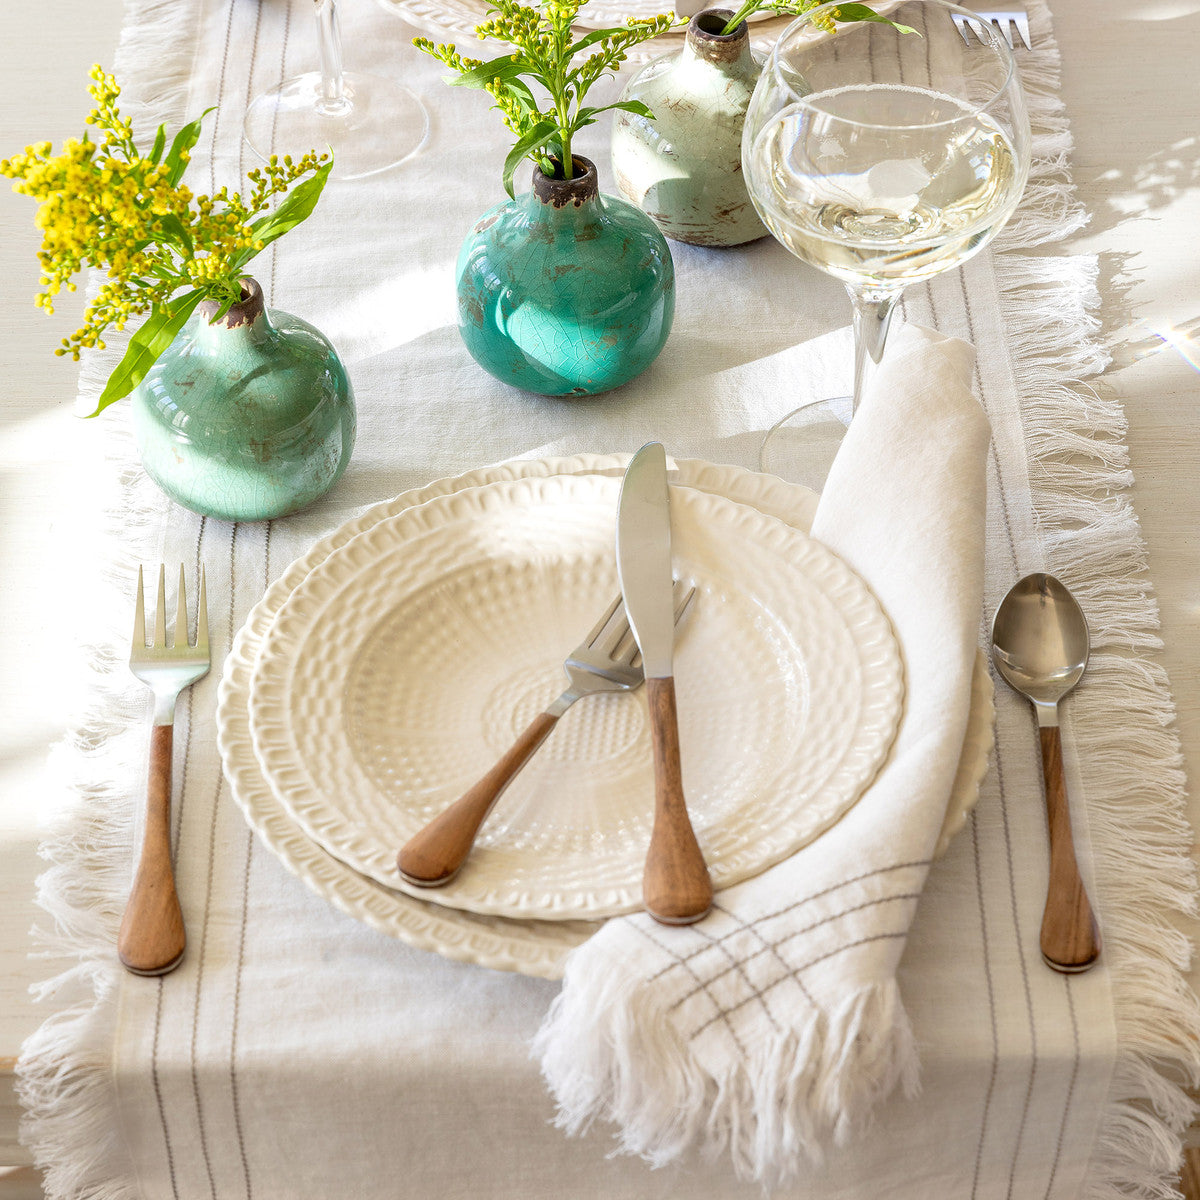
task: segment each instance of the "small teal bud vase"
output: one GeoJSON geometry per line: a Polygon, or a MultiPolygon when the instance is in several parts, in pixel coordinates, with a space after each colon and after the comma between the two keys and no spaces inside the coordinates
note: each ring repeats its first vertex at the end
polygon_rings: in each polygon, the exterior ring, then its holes
{"type": "Polygon", "coordinates": [[[682,51],[653,61],[628,83],[621,99],[641,101],[654,115],[654,120],[618,109],[614,120],[611,151],[615,178],[623,196],[646,212],[668,238],[704,246],[733,246],[763,237],[767,233],[749,197],[742,174],[741,147],[744,118],[763,64],[751,50],[746,21],[728,36],[720,32],[733,14],[724,9],[710,9],[691,18],[682,51]]]}
{"type": "Polygon", "coordinates": [[[355,442],[356,417],[351,384],[333,347],[321,333],[294,315],[266,309],[261,288],[254,279],[244,278],[242,300],[212,325],[218,304],[205,300],[132,394],[133,431],[145,470],[168,496],[195,512],[229,521],[259,521],[283,516],[301,509],[329,490],[343,473],[355,442]]]}
{"type": "Polygon", "coordinates": [[[552,396],[589,395],[619,387],[645,370],[661,351],[671,328],[674,309],[674,271],[670,251],[661,234],[642,212],[620,199],[599,194],[595,165],[582,157],[573,158],[581,176],[568,180],[550,178],[534,167],[532,191],[491,209],[477,222],[463,244],[457,266],[459,329],[469,352],[494,377],[527,391],[552,396]]]}

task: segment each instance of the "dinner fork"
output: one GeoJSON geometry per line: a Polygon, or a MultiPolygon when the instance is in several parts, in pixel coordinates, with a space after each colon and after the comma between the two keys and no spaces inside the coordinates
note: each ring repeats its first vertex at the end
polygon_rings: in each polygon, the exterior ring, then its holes
{"type": "Polygon", "coordinates": [[[975,14],[975,19],[958,14],[952,14],[952,18],[965,42],[970,45],[969,29],[982,41],[982,35],[976,26],[980,21],[994,24],[1004,36],[1010,49],[1016,49],[1014,27],[1026,49],[1032,49],[1029,21],[1027,13],[1021,10],[986,11],[980,11],[975,14]]]}
{"type": "MultiPolygon", "coordinates": [[[[464,794],[407,841],[396,858],[400,876],[412,886],[439,887],[453,879],[468,856],[477,833],[502,793],[549,735],[560,717],[576,700],[599,692],[636,690],[644,681],[640,651],[631,631],[622,596],[618,596],[563,664],[570,686],[529,724],[495,766],[464,794]]],[[[682,620],[696,594],[694,586],[681,596],[682,585],[676,580],[674,587],[676,626],[682,620]]]]}
{"type": "Polygon", "coordinates": [[[210,667],[205,576],[201,567],[196,615],[197,642],[189,644],[184,570],[180,567],[176,615],[172,640],[168,644],[166,623],[165,568],[159,565],[153,644],[146,644],[143,574],[139,566],[134,626],[129,663],[132,673],[153,691],[154,701],[147,788],[145,828],[139,861],[118,937],[118,954],[123,965],[134,974],[152,976],[166,974],[178,964],[184,954],[186,936],[172,868],[170,838],[170,811],[174,712],[179,693],[206,674],[210,667]]]}

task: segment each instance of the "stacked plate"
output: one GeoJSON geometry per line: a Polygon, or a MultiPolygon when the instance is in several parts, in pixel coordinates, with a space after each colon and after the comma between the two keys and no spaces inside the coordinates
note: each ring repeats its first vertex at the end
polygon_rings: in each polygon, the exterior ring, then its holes
{"type": "MultiPolygon", "coordinates": [[[[566,954],[610,917],[637,909],[655,793],[643,692],[591,696],[573,707],[493,811],[460,875],[436,892],[406,889],[394,865],[398,847],[488,770],[526,724],[565,687],[561,663],[617,592],[612,533],[625,456],[515,462],[442,481],[378,505],[318,543],[271,587],[235,639],[219,690],[219,744],[232,791],[251,825],[289,869],[338,908],[408,943],[483,965],[554,978],[561,974],[566,954]]],[[[904,706],[901,657],[886,616],[859,577],[806,533],[816,502],[812,493],[741,469],[680,460],[673,465],[672,519],[676,572],[698,591],[679,640],[677,667],[685,784],[693,820],[717,889],[757,874],[816,838],[858,800],[886,757],[904,706]]],[[[990,678],[982,669],[944,841],[960,826],[986,768],[992,728],[990,678]]]]}
{"type": "MultiPolygon", "coordinates": [[[[489,18],[489,0],[379,0],[384,7],[439,41],[462,42],[476,40],[475,28],[489,18]]],[[[580,11],[573,26],[583,33],[595,29],[623,26],[628,18],[645,18],[673,11],[671,3],[657,4],[650,0],[589,0],[580,11]]],[[[765,53],[794,16],[780,16],[772,12],[759,12],[751,18],[754,47],[765,53]]],[[[681,24],[678,28],[633,48],[629,54],[629,61],[638,63],[678,50],[682,45],[686,26],[681,24]]]]}
{"type": "MultiPolygon", "coordinates": [[[[475,28],[489,18],[489,0],[379,0],[383,6],[438,40],[461,42],[475,39],[475,28]]],[[[646,18],[673,11],[672,5],[651,0],[588,0],[581,9],[573,26],[581,31],[623,26],[628,18],[646,18]]],[[[752,46],[763,55],[769,51],[784,28],[797,18],[792,14],[780,15],[770,10],[756,13],[750,17],[752,46]]],[[[676,51],[682,46],[686,26],[682,23],[678,28],[633,48],[628,59],[636,64],[676,51]]],[[[701,11],[704,6],[735,9],[739,6],[726,0],[716,0],[710,5],[694,0],[686,12],[701,11]]],[[[901,0],[876,0],[871,6],[879,15],[891,11],[901,0]]],[[[814,28],[810,35],[816,39],[824,35],[814,28]]]]}

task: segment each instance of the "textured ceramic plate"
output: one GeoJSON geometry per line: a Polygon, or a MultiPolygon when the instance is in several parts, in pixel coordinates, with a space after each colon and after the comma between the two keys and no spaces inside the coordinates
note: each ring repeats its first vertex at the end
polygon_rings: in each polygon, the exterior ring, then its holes
{"type": "MultiPolygon", "coordinates": [[[[309,552],[291,564],[251,611],[225,660],[218,693],[218,743],[233,798],[260,839],[287,870],[332,906],[381,933],[417,948],[486,967],[553,979],[561,978],[568,953],[601,927],[595,922],[516,920],[478,915],[447,908],[385,887],[346,866],[305,834],[280,804],[264,778],[253,751],[248,720],[249,683],[262,642],[282,604],[304,577],[336,548],[383,519],[441,495],[503,479],[561,474],[603,474],[619,478],[630,456],[585,456],[568,459],[514,461],[436,482],[380,503],[313,545],[309,552]]],[[[672,477],[695,488],[729,496],[808,529],[818,498],[809,490],[736,468],[680,459],[672,477]]],[[[984,656],[978,656],[974,690],[963,754],[939,843],[944,847],[976,803],[994,736],[993,691],[984,656]]]]}
{"type": "MultiPolygon", "coordinates": [[[[379,0],[382,5],[435,39],[459,42],[476,41],[475,28],[488,17],[486,0],[379,0]]],[[[606,2],[602,11],[589,4],[573,26],[581,31],[623,24],[627,16],[644,16],[671,11],[669,6],[661,7],[639,1],[629,9],[606,2]]],[[[677,32],[673,31],[632,48],[628,55],[629,63],[636,64],[683,47],[684,32],[682,25],[677,32]]],[[[754,25],[753,41],[756,48],[765,51],[793,18],[766,13],[754,25]]]]}
{"type": "MultiPolygon", "coordinates": [[[[557,476],[492,484],[444,497],[387,519],[329,556],[287,598],[261,650],[251,687],[250,724],[258,758],[276,793],[305,831],[348,865],[385,885],[404,888],[394,863],[398,848],[489,770],[522,729],[565,687],[561,663],[618,589],[612,550],[619,481],[599,476],[557,476]]],[[[676,487],[671,503],[676,573],[699,590],[676,660],[685,787],[694,828],[718,890],[760,872],[815,838],[847,811],[878,771],[898,726],[903,694],[901,659],[889,622],[866,585],[830,550],[785,522],[717,495],[676,487]]],[[[642,690],[587,698],[576,705],[497,804],[461,873],[432,898],[451,907],[510,917],[589,919],[637,910],[654,806],[654,784],[645,696],[642,690]]]]}
{"type": "MultiPolygon", "coordinates": [[[[459,42],[475,40],[475,28],[488,17],[486,0],[380,0],[381,4],[434,38],[459,42]]],[[[609,0],[589,0],[573,26],[581,30],[621,26],[628,17],[646,17],[672,11],[669,5],[656,4],[651,0],[630,0],[626,3],[609,0]]],[[[780,34],[795,18],[789,15],[781,16],[767,10],[751,18],[751,43],[761,54],[769,51],[780,34]]],[[[683,45],[684,29],[675,30],[632,48],[628,55],[630,64],[639,64],[661,55],[678,51],[683,45]]],[[[903,0],[878,0],[872,6],[877,13],[884,14],[897,6],[903,0]]],[[[813,30],[814,39],[823,36],[819,30],[813,30]]]]}

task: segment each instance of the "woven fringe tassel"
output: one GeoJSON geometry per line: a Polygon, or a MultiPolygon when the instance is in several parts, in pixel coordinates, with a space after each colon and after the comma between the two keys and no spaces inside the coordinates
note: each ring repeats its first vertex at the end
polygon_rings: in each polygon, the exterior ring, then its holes
{"type": "MultiPolygon", "coordinates": [[[[69,723],[75,732],[52,751],[49,768],[53,799],[46,808],[60,811],[41,842],[40,853],[51,864],[38,880],[38,902],[51,919],[50,928],[34,928],[35,951],[59,972],[34,990],[39,1000],[52,996],[61,1007],[24,1043],[16,1070],[18,1095],[25,1111],[19,1136],[44,1174],[44,1194],[50,1199],[87,1196],[93,1200],[138,1200],[131,1163],[114,1119],[117,1109],[111,1058],[120,984],[115,948],[123,904],[129,888],[140,817],[127,788],[103,780],[142,780],[146,769],[147,695],[128,672],[125,654],[132,625],[134,584],[143,549],[152,551],[166,501],[139,468],[124,405],[97,418],[95,436],[104,442],[107,493],[96,507],[103,530],[120,530],[121,538],[93,538],[105,556],[77,567],[77,576],[92,581],[80,637],[89,706],[69,723]]],[[[114,63],[118,80],[134,76],[147,81],[145,104],[130,92],[122,95],[122,107],[140,134],[162,122],[178,125],[184,121],[194,39],[179,36],[177,7],[172,0],[127,0],[123,36],[114,63]]],[[[86,354],[81,368],[78,412],[92,413],[105,381],[122,353],[113,337],[113,349],[86,354]]]]}
{"type": "Polygon", "coordinates": [[[821,1161],[826,1147],[845,1145],[863,1132],[845,1114],[867,1114],[899,1084],[909,1097],[918,1091],[918,1058],[912,1031],[894,980],[859,989],[830,1014],[821,1014],[803,1028],[763,1042],[748,1059],[718,1078],[705,1070],[701,1054],[683,1044],[654,986],[636,985],[630,995],[627,974],[610,969],[599,955],[571,961],[563,990],[555,1000],[532,1048],[558,1106],[556,1124],[570,1134],[583,1134],[595,1120],[614,1123],[621,1133],[614,1153],[634,1154],[659,1167],[695,1149],[708,1162],[729,1154],[738,1177],[771,1188],[787,1183],[807,1164],[821,1161]],[[600,1013],[609,1027],[580,1043],[577,1030],[594,1024],[600,1013]]]}
{"type": "Polygon", "coordinates": [[[1103,922],[1104,952],[1111,971],[1119,1053],[1084,1194],[1086,1200],[1176,1197],[1184,1131],[1198,1112],[1184,1085],[1200,1086],[1200,1004],[1185,980],[1192,949],[1176,918],[1196,914],[1196,875],[1187,851],[1194,837],[1186,817],[1185,780],[1168,681],[1162,667],[1150,658],[1161,646],[1144,545],[1128,494],[1132,481],[1122,406],[1081,381],[1104,370],[1108,358],[1097,341],[1097,261],[1088,257],[1032,257],[1021,252],[1068,237],[1087,221],[1067,176],[1071,143],[1058,91],[1060,64],[1043,3],[1030,4],[1035,53],[1024,55],[1022,73],[1030,103],[1036,165],[1021,212],[996,239],[996,274],[1022,401],[1033,501],[1048,569],[1066,571],[1090,622],[1093,650],[1086,683],[1098,719],[1091,724],[1078,712],[1071,726],[1078,760],[1087,765],[1088,823],[1103,922]]]}

